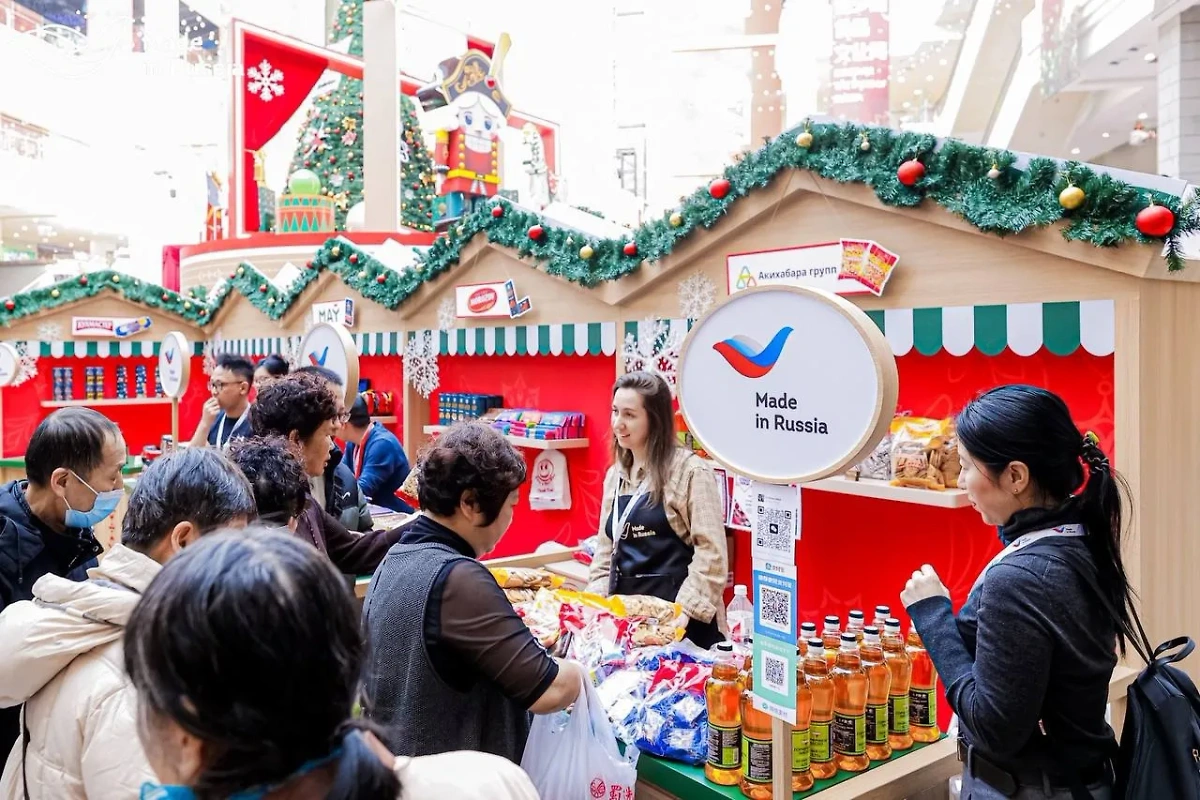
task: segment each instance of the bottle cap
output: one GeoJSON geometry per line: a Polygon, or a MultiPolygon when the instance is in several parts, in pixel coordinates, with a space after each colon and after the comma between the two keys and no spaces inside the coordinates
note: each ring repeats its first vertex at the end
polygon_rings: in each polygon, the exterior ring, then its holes
{"type": "Polygon", "coordinates": [[[816,633],[817,627],[815,623],[811,622],[805,622],[801,624],[802,638],[805,639],[809,638],[816,633]]]}
{"type": "Polygon", "coordinates": [[[890,617],[885,620],[885,628],[888,630],[892,630],[899,631],[901,626],[899,620],[893,617],[890,617]]]}
{"type": "Polygon", "coordinates": [[[857,637],[852,633],[843,633],[841,636],[841,645],[843,649],[853,649],[857,648],[857,637]]]}
{"type": "Polygon", "coordinates": [[[831,615],[825,617],[824,621],[825,629],[828,632],[837,631],[840,621],[838,617],[831,615]]]}
{"type": "Polygon", "coordinates": [[[722,653],[732,653],[733,649],[733,642],[724,641],[716,644],[714,649],[722,653]]]}
{"type": "Polygon", "coordinates": [[[860,622],[864,619],[864,615],[863,611],[857,609],[849,611],[848,617],[851,622],[860,622]]]}
{"type": "Polygon", "coordinates": [[[754,638],[752,635],[744,635],[742,644],[748,647],[753,644],[754,638]]]}
{"type": "Polygon", "coordinates": [[[878,636],[880,632],[877,626],[874,625],[864,626],[864,635],[873,635],[878,636]]]}
{"type": "Polygon", "coordinates": [[[877,605],[875,608],[876,616],[881,617],[887,618],[890,614],[890,607],[886,605],[877,605]]]}
{"type": "Polygon", "coordinates": [[[746,585],[739,584],[734,586],[734,592],[735,596],[748,596],[748,590],[746,585]]]}
{"type": "Polygon", "coordinates": [[[814,637],[809,639],[807,643],[810,650],[814,652],[821,651],[823,648],[823,643],[821,639],[814,637]]]}

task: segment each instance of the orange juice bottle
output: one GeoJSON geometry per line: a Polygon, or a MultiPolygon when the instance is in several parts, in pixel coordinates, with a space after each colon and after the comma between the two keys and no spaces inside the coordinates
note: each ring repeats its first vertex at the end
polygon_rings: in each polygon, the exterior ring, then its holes
{"type": "Polygon", "coordinates": [[[769,800],[773,799],[772,778],[773,763],[771,716],[753,707],[752,697],[753,679],[752,666],[748,658],[744,681],[745,688],[741,696],[742,739],[741,768],[738,785],[743,795],[754,800],[769,800]]]}
{"type": "Polygon", "coordinates": [[[888,714],[888,707],[891,676],[889,669],[884,660],[880,631],[876,626],[867,626],[864,631],[864,639],[860,647],[861,658],[868,681],[868,694],[866,712],[866,752],[871,761],[878,761],[888,759],[892,753],[889,745],[888,714]]]}
{"type": "Polygon", "coordinates": [[[812,696],[812,707],[810,723],[810,750],[811,772],[815,779],[831,779],[838,771],[832,748],[832,727],[834,694],[829,665],[824,655],[822,640],[814,638],[809,641],[803,667],[806,681],[812,696]]]}
{"type": "Polygon", "coordinates": [[[864,622],[864,613],[860,610],[854,609],[849,612],[847,621],[846,632],[851,632],[855,634],[857,644],[861,643],[863,638],[864,622]]]}
{"type": "Polygon", "coordinates": [[[882,641],[885,663],[888,667],[891,679],[888,698],[888,741],[892,751],[904,751],[912,748],[913,740],[910,734],[909,703],[909,690],[911,683],[912,663],[900,631],[900,622],[894,618],[887,618],[882,641]]]}
{"type": "Polygon", "coordinates": [[[727,786],[738,785],[741,773],[742,733],[740,708],[742,691],[738,661],[734,656],[732,642],[723,642],[716,645],[716,657],[710,677],[705,685],[705,692],[708,720],[708,755],[704,766],[705,778],[714,783],[727,786]]]}
{"type": "Polygon", "coordinates": [[[913,626],[908,634],[907,649],[912,662],[912,681],[909,689],[911,734],[915,742],[936,742],[941,736],[937,721],[937,674],[931,659],[924,647],[916,630],[913,626]]]}
{"type": "Polygon", "coordinates": [[[813,786],[814,780],[811,770],[811,748],[810,727],[813,702],[812,693],[807,684],[803,667],[806,646],[800,645],[797,649],[796,723],[792,730],[792,792],[805,791],[813,786]]]}
{"type": "Polygon", "coordinates": [[[886,621],[890,616],[890,607],[886,605],[877,605],[875,608],[875,616],[872,623],[881,633],[884,629],[886,621]]]}
{"type": "Polygon", "coordinates": [[[868,679],[863,669],[856,638],[854,632],[848,631],[841,636],[841,644],[831,676],[834,693],[833,746],[838,769],[857,773],[869,768],[869,759],[866,753],[866,710],[868,691],[868,679]]]}
{"type": "Polygon", "coordinates": [[[837,652],[840,646],[840,622],[838,617],[831,615],[825,617],[822,636],[824,649],[824,656],[831,670],[836,659],[837,652]]]}
{"type": "Polygon", "coordinates": [[[806,650],[808,641],[813,638],[817,637],[817,628],[815,623],[811,622],[802,622],[800,628],[800,637],[798,641],[798,645],[802,650],[806,650]]]}

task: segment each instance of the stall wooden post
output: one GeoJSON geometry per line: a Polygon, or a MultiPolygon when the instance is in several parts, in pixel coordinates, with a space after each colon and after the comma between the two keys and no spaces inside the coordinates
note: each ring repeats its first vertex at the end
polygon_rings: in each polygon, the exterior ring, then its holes
{"type": "Polygon", "coordinates": [[[172,398],[171,405],[171,426],[172,442],[174,446],[178,446],[179,440],[179,398],[172,398]]]}

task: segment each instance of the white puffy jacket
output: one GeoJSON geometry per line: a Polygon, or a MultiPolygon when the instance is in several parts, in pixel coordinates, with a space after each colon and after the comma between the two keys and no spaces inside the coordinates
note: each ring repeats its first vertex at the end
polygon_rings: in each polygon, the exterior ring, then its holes
{"type": "Polygon", "coordinates": [[[125,625],[146,587],[162,567],[153,559],[117,544],[90,573],[91,580],[76,583],[53,575],[42,576],[33,587],[34,600],[11,604],[0,615],[0,708],[26,703],[24,717],[30,737],[22,772],[23,741],[19,738],[7,760],[0,783],[0,800],[23,800],[26,780],[30,800],[118,800],[137,797],[141,784],[154,778],[138,740],[136,693],[124,670],[122,644],[125,625]]]}

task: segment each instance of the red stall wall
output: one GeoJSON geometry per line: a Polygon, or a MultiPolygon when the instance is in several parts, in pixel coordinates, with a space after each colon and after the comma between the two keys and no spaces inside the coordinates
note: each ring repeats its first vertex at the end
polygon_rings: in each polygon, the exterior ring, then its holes
{"type": "MultiPolygon", "coordinates": [[[[615,377],[615,362],[611,356],[443,356],[438,359],[440,390],[450,392],[476,392],[502,395],[506,406],[582,412],[586,417],[585,432],[591,443],[587,449],[565,450],[572,498],[572,509],[564,511],[532,511],[528,506],[527,487],[523,487],[512,525],[492,555],[498,557],[532,552],[539,544],[549,541],[572,545],[596,532],[604,476],[609,464],[611,390],[615,377]]],[[[523,450],[530,470],[539,450],[523,450]]],[[[431,423],[437,420],[437,393],[431,397],[431,423]]]]}
{"type": "MultiPolygon", "coordinates": [[[[908,629],[908,621],[900,608],[899,594],[912,571],[929,562],[951,591],[954,608],[960,607],[978,574],[1001,547],[995,529],[984,524],[972,508],[945,509],[815,491],[802,492],[802,532],[796,555],[799,585],[799,620],[819,623],[825,614],[838,614],[843,620],[852,607],[866,611],[869,619],[875,604],[888,604],[908,629]]],[[[1096,357],[1081,350],[1068,357],[1057,357],[1044,350],[1031,357],[1019,357],[1007,351],[993,358],[974,351],[960,358],[943,353],[930,357],[913,353],[897,359],[900,379],[899,408],[917,416],[949,417],[982,390],[1007,383],[1026,383],[1048,388],[1064,398],[1081,430],[1095,430],[1107,452],[1112,452],[1114,427],[1113,356],[1096,357]]],[[[737,531],[734,562],[735,582],[751,585],[750,534],[737,531]]],[[[943,727],[949,722],[950,712],[944,701],[940,708],[943,727]]]]}
{"type": "MultiPolygon", "coordinates": [[[[3,388],[2,392],[3,432],[3,453],[6,457],[23,455],[35,428],[54,409],[41,407],[41,401],[53,399],[53,370],[58,367],[69,367],[74,369],[74,391],[76,399],[82,399],[85,388],[85,366],[101,366],[105,367],[105,392],[108,398],[116,398],[116,366],[125,365],[129,373],[130,392],[134,390],[135,366],[145,365],[148,377],[147,391],[152,392],[156,357],[104,358],[80,358],[72,356],[63,358],[41,357],[37,361],[38,374],[20,386],[3,388]]],[[[158,445],[163,434],[170,433],[171,409],[169,404],[132,404],[99,406],[95,409],[113,420],[122,429],[130,454],[139,454],[146,444],[158,445]]],[[[189,387],[180,403],[180,437],[185,441],[190,438],[199,419],[203,403],[210,395],[206,385],[209,378],[203,373],[203,357],[193,356],[189,387]]]]}
{"type": "MultiPolygon", "coordinates": [[[[397,355],[375,355],[371,356],[360,356],[360,378],[369,380],[371,388],[377,391],[392,392],[396,408],[390,416],[398,418],[396,423],[387,423],[386,427],[403,440],[402,412],[402,402],[404,391],[402,368],[402,358],[397,355]]],[[[410,463],[414,460],[413,455],[409,453],[410,463]]]]}

